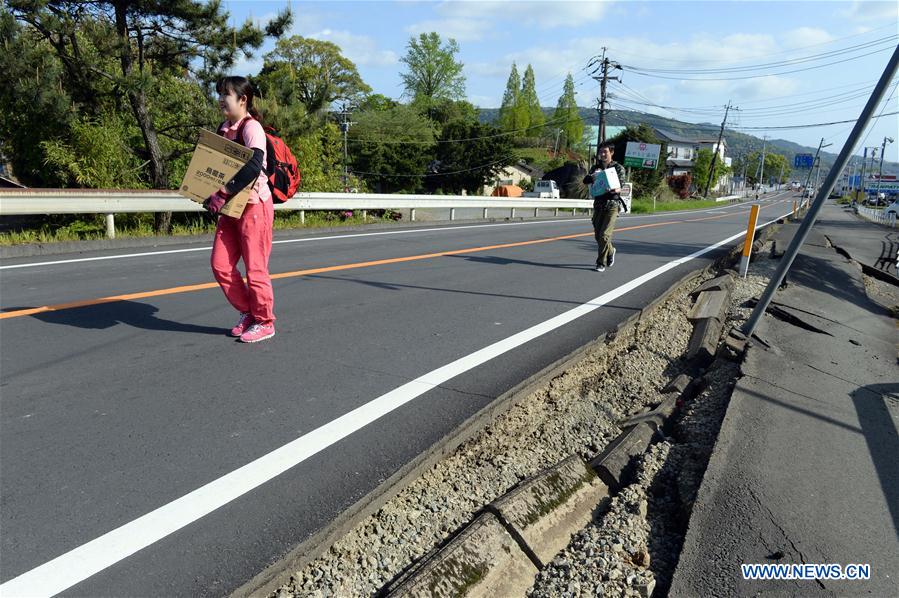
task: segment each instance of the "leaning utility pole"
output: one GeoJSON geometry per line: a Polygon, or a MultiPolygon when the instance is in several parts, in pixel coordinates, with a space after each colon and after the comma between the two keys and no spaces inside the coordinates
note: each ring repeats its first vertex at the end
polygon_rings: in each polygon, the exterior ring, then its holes
{"type": "Polygon", "coordinates": [[[862,203],[867,198],[865,184],[866,171],[867,161],[868,147],[865,147],[864,150],[862,166],[860,176],[860,181],[859,188],[856,192],[856,202],[859,198],[859,190],[860,190],[862,198],[862,203]]]}
{"type": "Polygon", "coordinates": [[[619,77],[609,77],[609,72],[610,68],[621,69],[621,65],[608,59],[606,56],[607,47],[603,47],[599,69],[595,69],[592,74],[600,70],[602,75],[592,77],[600,83],[600,96],[597,107],[599,120],[598,125],[596,157],[598,162],[599,147],[606,138],[605,134],[607,110],[606,108],[607,98],[607,84],[608,80],[620,81],[619,77]]]}
{"type": "Polygon", "coordinates": [[[821,189],[819,189],[807,215],[803,220],[781,259],[775,272],[761,296],[748,320],[742,326],[741,331],[745,338],[751,339],[755,328],[769,306],[777,288],[781,285],[801,246],[804,242],[821,209],[832,189],[838,175],[847,163],[864,130],[868,125],[877,107],[884,98],[891,81],[899,69],[899,46],[894,51],[883,73],[828,174],[821,189]]]}
{"type": "Polygon", "coordinates": [[[822,138],[816,151],[812,166],[809,170],[807,178],[804,187],[807,190],[810,182],[812,173],[814,166],[818,161],[819,155],[824,143],[824,138],[822,138]]]}
{"type": "Polygon", "coordinates": [[[723,135],[729,111],[731,107],[730,99],[727,105],[724,117],[722,121],[717,144],[714,150],[709,173],[703,196],[708,197],[709,192],[712,179],[714,175],[718,154],[720,150],[723,138],[723,135]]]}
{"type": "Polygon", "coordinates": [[[881,183],[883,174],[883,162],[887,143],[891,143],[894,141],[893,138],[888,137],[884,137],[883,143],[881,148],[880,161],[879,171],[877,185],[877,194],[878,200],[881,190],[881,183]]]}

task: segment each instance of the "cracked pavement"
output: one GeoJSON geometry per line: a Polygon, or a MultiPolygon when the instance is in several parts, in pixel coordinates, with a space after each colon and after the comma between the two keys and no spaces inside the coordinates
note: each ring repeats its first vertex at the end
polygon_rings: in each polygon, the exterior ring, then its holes
{"type": "MultiPolygon", "coordinates": [[[[825,333],[818,333],[767,313],[756,331],[771,347],[756,342],[747,353],[720,434],[696,500],[670,596],[743,596],[765,594],[792,596],[899,595],[899,402],[899,378],[896,366],[896,321],[867,295],[861,269],[828,245],[824,235],[832,235],[826,217],[817,223],[789,273],[787,286],[774,296],[779,309],[825,333]],[[743,581],[739,565],[755,563],[871,564],[871,580],[743,581]]],[[[786,225],[777,234],[779,247],[788,243],[798,225],[786,225]]]]}

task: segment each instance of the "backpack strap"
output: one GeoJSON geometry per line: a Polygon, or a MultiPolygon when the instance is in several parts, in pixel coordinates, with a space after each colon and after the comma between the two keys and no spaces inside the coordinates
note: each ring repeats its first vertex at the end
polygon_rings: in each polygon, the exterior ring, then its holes
{"type": "MultiPolygon", "coordinates": [[[[240,144],[246,146],[244,139],[243,134],[244,127],[249,120],[253,119],[252,115],[248,114],[240,122],[238,126],[237,133],[235,141],[240,144]]],[[[228,121],[224,121],[218,126],[217,133],[221,136],[225,137],[223,128],[228,121]]]]}

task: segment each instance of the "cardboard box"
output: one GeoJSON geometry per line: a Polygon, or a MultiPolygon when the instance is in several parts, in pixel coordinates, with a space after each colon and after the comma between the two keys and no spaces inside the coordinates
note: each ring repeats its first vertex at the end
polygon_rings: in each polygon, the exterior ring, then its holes
{"type": "MultiPolygon", "coordinates": [[[[187,170],[178,191],[181,195],[198,203],[202,203],[229,180],[249,161],[253,154],[252,150],[209,131],[201,130],[198,142],[187,170]]],[[[250,184],[224,205],[219,213],[236,218],[241,216],[249,198],[250,184]]]]}

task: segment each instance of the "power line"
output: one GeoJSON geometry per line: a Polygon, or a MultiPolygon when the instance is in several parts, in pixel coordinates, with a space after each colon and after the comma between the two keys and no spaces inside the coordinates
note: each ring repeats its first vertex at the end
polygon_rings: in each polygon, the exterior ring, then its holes
{"type": "Polygon", "coordinates": [[[654,78],[662,79],[686,81],[725,81],[754,79],[814,70],[848,62],[894,49],[893,47],[886,47],[881,49],[841,60],[804,68],[753,75],[749,75],[738,77],[701,78],[675,77],[641,72],[628,67],[630,72],[637,75],[654,78]]]}
{"type": "MultiPolygon", "coordinates": [[[[747,127],[741,127],[740,131],[756,130],[760,131],[775,130],[784,130],[810,128],[835,125],[839,124],[854,123],[859,119],[849,119],[847,120],[835,121],[820,123],[815,123],[799,125],[777,126],[757,127],[759,126],[747,127]]],[[[899,110],[887,113],[882,113],[872,119],[876,120],[884,116],[890,116],[899,114],[899,110]]]]}
{"type": "MultiPolygon", "coordinates": [[[[779,56],[810,48],[838,43],[848,39],[864,36],[885,29],[895,28],[895,23],[889,23],[860,33],[853,34],[823,42],[793,48],[770,53],[765,53],[765,57],[779,56]]],[[[653,58],[657,62],[662,62],[676,64],[689,64],[693,65],[702,64],[715,64],[716,60],[707,60],[681,59],[675,60],[660,58],[653,58]]],[[[617,55],[645,57],[645,52],[640,54],[629,52],[620,49],[612,48],[617,55]]],[[[716,62],[721,63],[721,61],[716,62]]]]}
{"type": "Polygon", "coordinates": [[[895,34],[857,45],[793,59],[749,65],[701,69],[663,69],[630,65],[624,65],[633,70],[648,73],[683,74],[714,74],[743,72],[782,67],[820,60],[854,51],[866,49],[895,41],[899,36],[895,34]]]}

